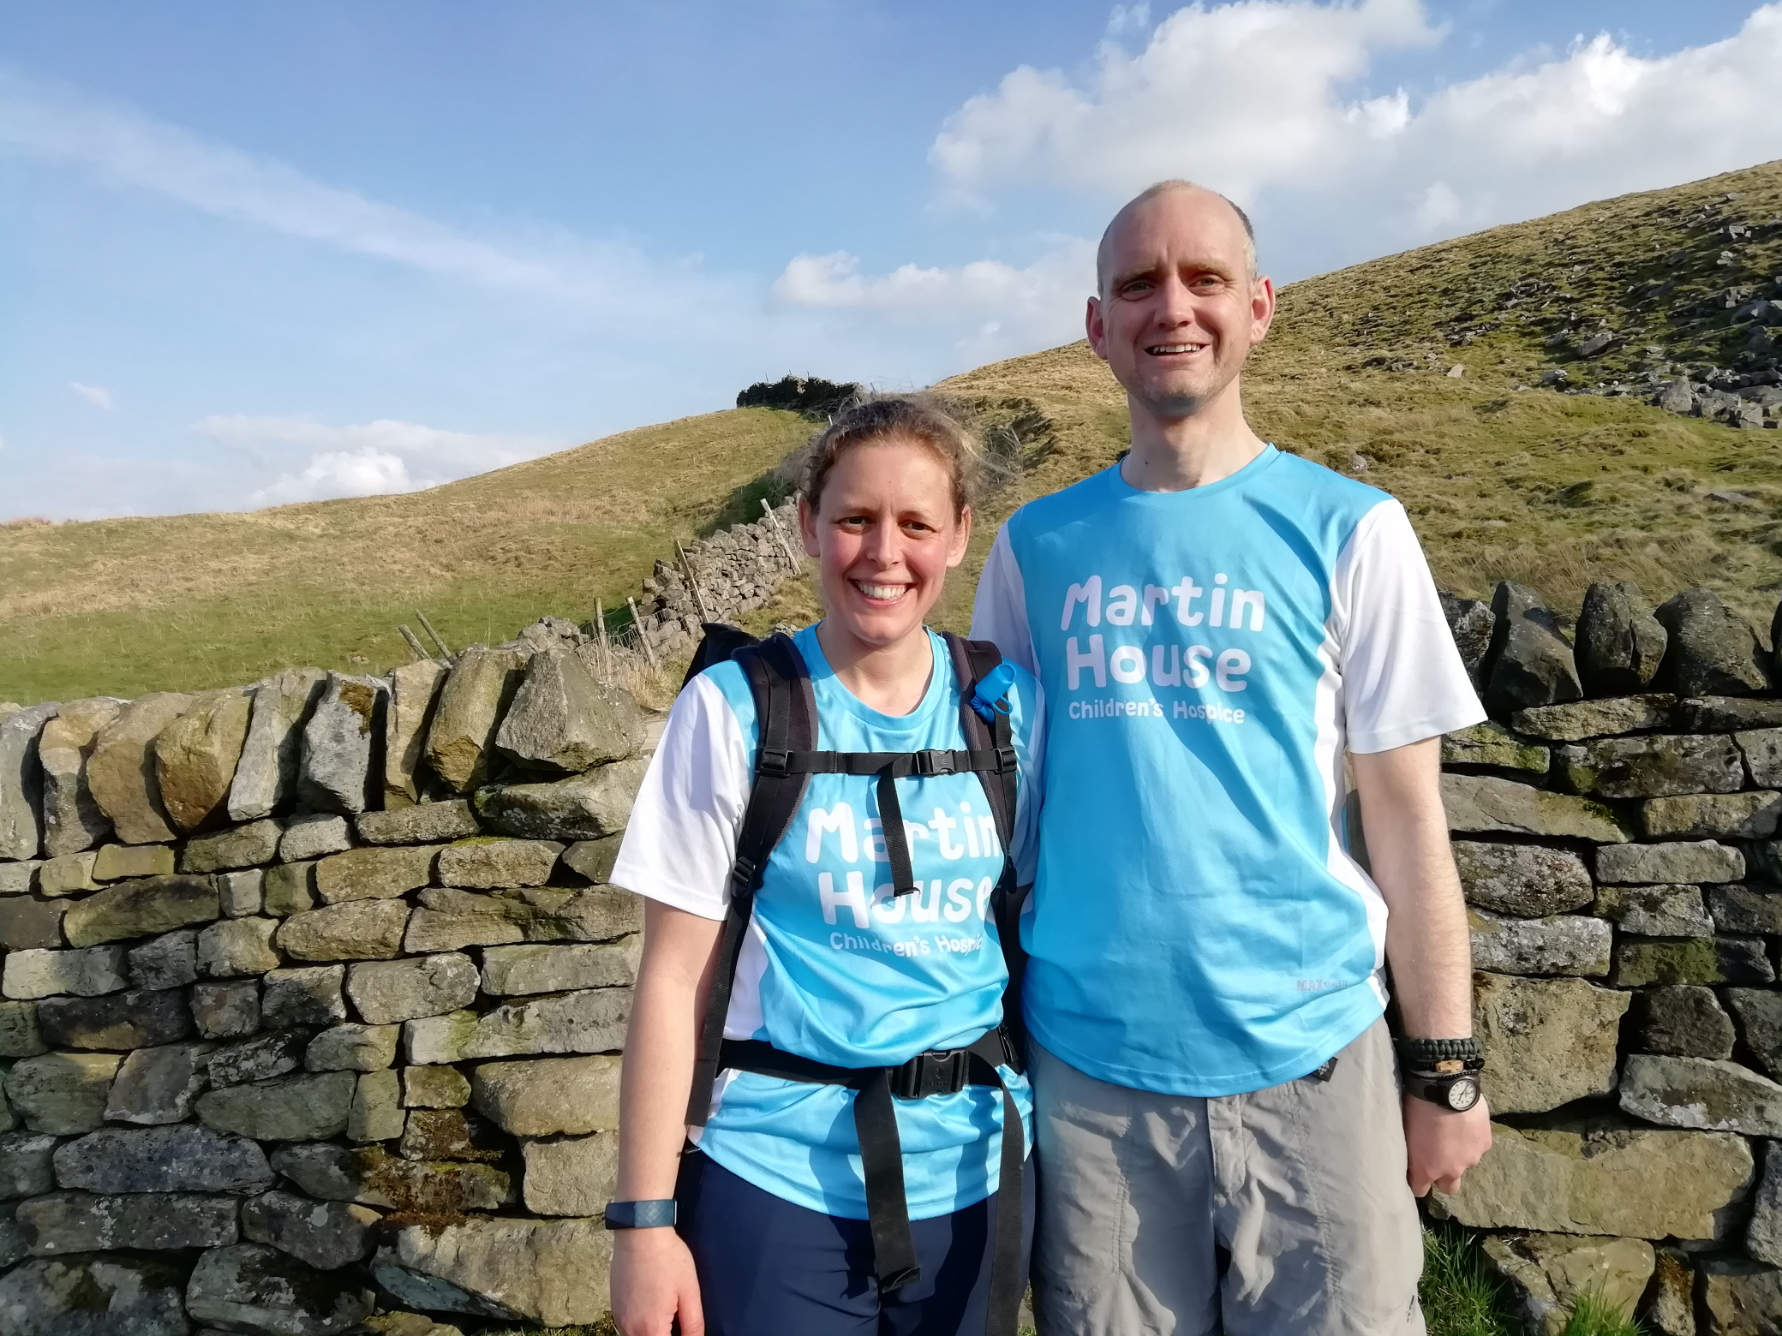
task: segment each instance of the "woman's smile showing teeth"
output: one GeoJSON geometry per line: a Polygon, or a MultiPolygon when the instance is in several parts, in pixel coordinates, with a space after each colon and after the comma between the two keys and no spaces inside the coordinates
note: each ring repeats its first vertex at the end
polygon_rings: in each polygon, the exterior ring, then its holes
{"type": "Polygon", "coordinates": [[[897,584],[879,584],[856,580],[852,582],[857,589],[870,600],[882,602],[896,602],[909,590],[909,585],[897,584]]]}

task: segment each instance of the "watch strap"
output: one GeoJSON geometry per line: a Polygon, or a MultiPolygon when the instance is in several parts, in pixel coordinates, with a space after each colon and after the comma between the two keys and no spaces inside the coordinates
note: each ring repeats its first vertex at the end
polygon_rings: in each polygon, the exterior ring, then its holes
{"type": "Polygon", "coordinates": [[[1406,1072],[1402,1078],[1404,1092],[1448,1111],[1465,1111],[1479,1101],[1478,1079],[1472,1072],[1460,1072],[1449,1075],[1430,1076],[1406,1072]],[[1452,1095],[1453,1088],[1462,1083],[1470,1087],[1470,1097],[1457,1104],[1452,1095]]]}
{"type": "Polygon", "coordinates": [[[677,1223],[677,1202],[672,1199],[652,1199],[654,1200],[610,1201],[604,1210],[604,1225],[607,1230],[671,1227],[677,1223]]]}
{"type": "Polygon", "coordinates": [[[1462,1071],[1477,1071],[1484,1066],[1484,1053],[1479,1041],[1473,1037],[1441,1039],[1401,1037],[1395,1041],[1401,1065],[1407,1069],[1429,1073],[1437,1073],[1443,1070],[1438,1064],[1459,1063],[1462,1071]]]}

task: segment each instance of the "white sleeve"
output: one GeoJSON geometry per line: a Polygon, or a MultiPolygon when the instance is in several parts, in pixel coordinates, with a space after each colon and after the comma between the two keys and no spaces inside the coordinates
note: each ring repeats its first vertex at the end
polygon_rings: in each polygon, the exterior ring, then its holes
{"type": "Polygon", "coordinates": [[[1045,708],[1043,688],[1035,679],[1032,699],[1027,704],[1028,715],[1025,746],[1017,748],[1021,765],[1017,795],[1012,855],[1018,885],[1032,885],[1036,874],[1043,791],[1045,732],[1045,708]]]}
{"type": "Polygon", "coordinates": [[[1338,559],[1332,582],[1333,617],[1339,645],[1348,749],[1359,754],[1381,752],[1451,732],[1486,718],[1452,637],[1420,545],[1402,505],[1389,498],[1364,515],[1338,559]]]}
{"type": "Polygon", "coordinates": [[[750,784],[749,750],[734,712],[720,689],[704,673],[693,680],[678,696],[635,800],[610,882],[659,902],[710,919],[723,919],[729,903],[728,880],[750,784]]]}
{"type": "Polygon", "coordinates": [[[1006,523],[996,537],[977,586],[971,630],[972,638],[991,641],[1009,659],[1037,675],[1036,657],[1027,615],[1022,574],[1009,542],[1006,523]]]}

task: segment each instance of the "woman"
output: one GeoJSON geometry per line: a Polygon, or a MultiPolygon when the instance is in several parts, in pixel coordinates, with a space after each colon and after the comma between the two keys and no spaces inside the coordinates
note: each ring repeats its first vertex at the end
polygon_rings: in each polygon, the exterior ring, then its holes
{"type": "Polygon", "coordinates": [[[637,800],[612,880],[647,897],[644,945],[624,1061],[612,1290],[614,1316],[624,1336],[817,1336],[1009,1332],[1024,1275],[1031,1211],[997,1212],[997,1196],[1021,1202],[1029,1099],[999,1030],[1007,974],[992,906],[1014,888],[999,829],[1024,856],[1037,812],[1034,682],[1008,665],[985,676],[974,700],[963,687],[965,655],[923,625],[970,539],[969,440],[953,419],[921,401],[887,397],[844,410],[813,443],[799,513],[805,549],[818,563],[825,618],[760,653],[752,666],[726,661],[693,678],[677,701],[637,800]],[[760,714],[799,698],[807,672],[816,735],[782,751],[785,717],[776,715],[763,751],[760,714]],[[764,842],[748,806],[753,792],[798,770],[787,812],[764,842]],[[720,1070],[709,1099],[695,1067],[715,979],[704,1057],[720,1070]],[[973,712],[994,724],[1000,747],[974,746],[973,712]],[[1014,803],[994,767],[1012,759],[1019,772],[1014,803]],[[775,671],[781,696],[760,694],[775,671]],[[1003,1138],[1013,1108],[1023,1126],[1003,1138]],[[688,1123],[698,1146],[682,1153],[688,1123]]]}

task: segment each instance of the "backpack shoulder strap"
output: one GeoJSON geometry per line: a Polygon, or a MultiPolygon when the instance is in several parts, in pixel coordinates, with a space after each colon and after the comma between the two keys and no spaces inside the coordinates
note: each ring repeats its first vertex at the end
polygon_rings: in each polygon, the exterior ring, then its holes
{"type": "Polygon", "coordinates": [[[746,673],[757,714],[756,772],[739,832],[729,884],[730,896],[696,1054],[687,1118],[689,1125],[703,1125],[709,1114],[737,963],[769,856],[787,831],[803,797],[810,773],[792,771],[786,763],[793,752],[807,752],[815,748],[817,724],[813,690],[806,665],[793,642],[783,634],[740,650],[733,656],[746,673]]]}
{"type": "Polygon", "coordinates": [[[1004,656],[993,643],[981,640],[969,640],[944,632],[961,693],[960,723],[969,750],[997,752],[999,760],[994,770],[978,771],[1005,853],[1012,852],[1017,800],[1017,776],[1009,715],[999,692],[995,701],[976,702],[978,688],[1004,664],[1004,656]],[[988,719],[979,711],[980,704],[988,709],[988,719]]]}

